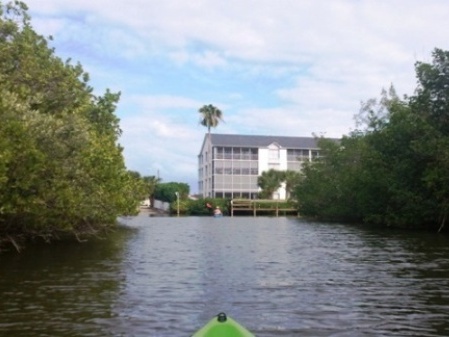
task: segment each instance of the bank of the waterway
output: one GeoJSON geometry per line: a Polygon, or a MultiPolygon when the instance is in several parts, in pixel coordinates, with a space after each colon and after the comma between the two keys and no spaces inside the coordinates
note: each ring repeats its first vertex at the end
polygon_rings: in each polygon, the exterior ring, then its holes
{"type": "Polygon", "coordinates": [[[153,217],[142,212],[138,217],[123,219],[126,229],[119,230],[107,239],[93,240],[83,244],[60,244],[29,247],[21,254],[12,253],[0,256],[0,336],[188,336],[213,315],[223,310],[237,319],[260,337],[289,336],[449,336],[449,238],[433,234],[379,231],[337,224],[308,223],[296,218],[226,217],[220,219],[202,218],[153,217]]]}

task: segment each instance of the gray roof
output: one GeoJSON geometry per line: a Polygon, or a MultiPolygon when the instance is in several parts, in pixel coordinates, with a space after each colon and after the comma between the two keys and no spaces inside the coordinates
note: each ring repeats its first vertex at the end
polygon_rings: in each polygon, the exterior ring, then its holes
{"type": "Polygon", "coordinates": [[[211,141],[213,146],[234,147],[258,147],[256,148],[267,147],[272,143],[276,143],[283,148],[296,149],[318,149],[317,139],[313,137],[301,137],[279,136],[246,135],[218,134],[211,133],[211,141]]]}

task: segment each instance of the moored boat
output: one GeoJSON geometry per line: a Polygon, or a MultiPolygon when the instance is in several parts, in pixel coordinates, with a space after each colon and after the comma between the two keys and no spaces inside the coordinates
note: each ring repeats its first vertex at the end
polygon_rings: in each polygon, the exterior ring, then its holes
{"type": "Polygon", "coordinates": [[[233,319],[224,313],[220,313],[212,319],[196,332],[191,337],[256,337],[248,330],[233,319]]]}

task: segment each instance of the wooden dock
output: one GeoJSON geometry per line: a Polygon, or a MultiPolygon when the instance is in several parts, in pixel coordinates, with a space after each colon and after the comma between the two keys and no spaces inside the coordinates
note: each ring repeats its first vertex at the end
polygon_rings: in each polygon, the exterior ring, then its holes
{"type": "Polygon", "coordinates": [[[235,212],[240,213],[251,213],[255,216],[262,214],[274,214],[277,218],[280,214],[282,216],[290,214],[290,215],[294,214],[299,217],[299,213],[297,208],[288,203],[284,200],[272,200],[258,199],[254,200],[244,199],[232,199],[231,203],[230,212],[233,217],[235,212]]]}

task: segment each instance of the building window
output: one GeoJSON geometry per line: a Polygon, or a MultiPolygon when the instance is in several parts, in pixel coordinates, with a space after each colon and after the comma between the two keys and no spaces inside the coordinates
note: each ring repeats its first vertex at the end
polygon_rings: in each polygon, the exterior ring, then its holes
{"type": "Polygon", "coordinates": [[[224,150],[224,159],[232,159],[232,148],[230,147],[225,147],[224,150]]]}
{"type": "Polygon", "coordinates": [[[219,175],[223,174],[224,170],[223,169],[224,164],[223,161],[214,161],[214,173],[219,175]]]}
{"type": "Polygon", "coordinates": [[[241,149],[239,148],[233,148],[233,154],[232,159],[235,160],[240,160],[241,158],[241,149]]]}
{"type": "Polygon", "coordinates": [[[256,160],[256,162],[259,158],[258,157],[258,149],[256,148],[252,148],[250,149],[251,155],[251,160],[256,160]]]}
{"type": "Polygon", "coordinates": [[[251,158],[251,152],[249,148],[242,148],[241,151],[241,159],[244,160],[250,160],[251,158]]]}
{"type": "Polygon", "coordinates": [[[217,159],[222,159],[223,157],[223,148],[219,147],[215,147],[214,150],[214,158],[217,159]]]}
{"type": "Polygon", "coordinates": [[[227,175],[231,175],[232,173],[232,162],[224,162],[224,174],[227,175]]]}
{"type": "Polygon", "coordinates": [[[288,149],[287,152],[287,160],[290,161],[309,161],[309,150],[307,149],[288,149]]]}

